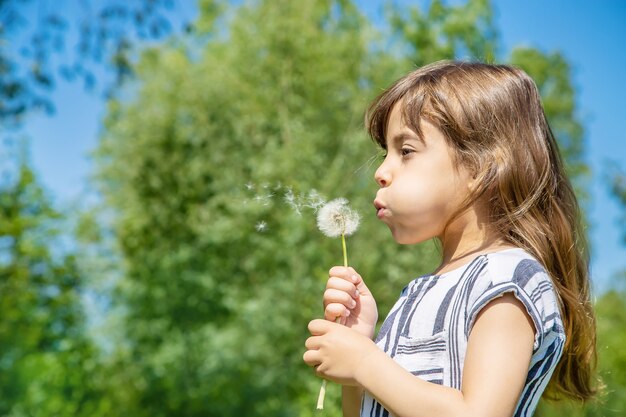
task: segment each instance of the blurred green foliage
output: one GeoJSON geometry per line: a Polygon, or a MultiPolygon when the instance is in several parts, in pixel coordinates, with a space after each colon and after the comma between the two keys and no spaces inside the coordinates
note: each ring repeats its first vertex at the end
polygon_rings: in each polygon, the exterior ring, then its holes
{"type": "MultiPolygon", "coordinates": [[[[54,254],[57,218],[24,161],[16,178],[0,190],[1,218],[0,367],[0,415],[236,416],[313,416],[319,381],[301,360],[308,321],[322,314],[321,299],[329,267],[341,263],[341,242],[326,238],[316,230],[314,211],[308,206],[318,193],[326,198],[347,197],[362,214],[369,213],[376,186],[372,178],[379,153],[362,128],[365,106],[387,85],[417,65],[444,58],[469,57],[490,61],[500,54],[489,1],[475,0],[453,5],[434,0],[426,10],[389,8],[390,33],[382,34],[349,0],[291,1],[251,1],[235,6],[221,1],[201,0],[196,31],[146,48],[132,67],[135,77],[110,98],[100,145],[96,152],[96,183],[103,197],[102,206],[77,220],[75,253],[54,254]],[[92,338],[80,299],[88,290],[105,299],[104,324],[92,338]]],[[[408,280],[437,266],[437,248],[431,243],[408,247],[394,245],[386,229],[365,214],[365,222],[348,243],[351,264],[366,277],[384,315],[408,280]]],[[[576,117],[575,93],[567,60],[558,54],[520,47],[505,60],[523,68],[535,78],[579,195],[585,196],[587,175],[582,125],[576,117]]],[[[626,384],[620,372],[626,368],[618,347],[625,337],[624,293],[612,290],[598,300],[600,363],[608,393],[603,404],[570,411],[582,415],[606,415],[626,408],[626,384]]],[[[340,415],[338,386],[330,386],[326,414],[340,415]]],[[[539,415],[558,416],[564,409],[546,404],[539,415]]]]}
{"type": "Polygon", "coordinates": [[[74,255],[58,250],[61,246],[60,216],[50,205],[25,160],[19,159],[13,177],[0,187],[0,397],[0,416],[88,416],[103,410],[103,397],[94,383],[97,379],[92,376],[100,367],[97,349],[85,333],[86,324],[80,301],[84,288],[74,255]]]}

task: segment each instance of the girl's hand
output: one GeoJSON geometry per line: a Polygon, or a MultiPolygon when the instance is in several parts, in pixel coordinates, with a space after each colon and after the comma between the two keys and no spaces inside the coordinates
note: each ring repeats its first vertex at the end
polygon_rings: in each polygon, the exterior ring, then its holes
{"type": "Polygon", "coordinates": [[[367,367],[367,361],[379,354],[385,354],[374,343],[373,341],[356,331],[339,324],[317,319],[310,322],[308,328],[312,336],[307,339],[305,343],[307,350],[304,354],[303,359],[306,364],[315,368],[317,375],[321,377],[343,385],[359,385],[358,378],[359,371],[367,367]]]}
{"type": "Polygon", "coordinates": [[[375,300],[359,274],[353,268],[349,267],[335,266],[329,270],[329,277],[323,299],[324,303],[324,313],[325,319],[333,322],[340,318],[340,323],[371,339],[373,338],[378,316],[377,308],[375,300]]]}

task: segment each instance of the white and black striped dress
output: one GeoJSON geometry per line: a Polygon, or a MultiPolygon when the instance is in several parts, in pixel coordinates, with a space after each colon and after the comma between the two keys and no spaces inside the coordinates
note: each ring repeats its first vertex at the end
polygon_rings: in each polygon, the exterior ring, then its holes
{"type": "MultiPolygon", "coordinates": [[[[396,303],[385,320],[376,339],[376,344],[402,366],[417,377],[433,383],[461,389],[462,375],[469,334],[478,313],[489,301],[508,292],[512,293],[523,303],[535,326],[534,348],[524,388],[514,414],[515,417],[532,415],[562,353],[565,340],[565,335],[554,288],[548,275],[542,265],[524,250],[515,248],[479,256],[467,265],[440,275],[427,275],[416,278],[405,287],[396,303]]],[[[361,417],[375,417],[392,416],[385,408],[366,392],[363,398],[361,410],[361,417]]]]}

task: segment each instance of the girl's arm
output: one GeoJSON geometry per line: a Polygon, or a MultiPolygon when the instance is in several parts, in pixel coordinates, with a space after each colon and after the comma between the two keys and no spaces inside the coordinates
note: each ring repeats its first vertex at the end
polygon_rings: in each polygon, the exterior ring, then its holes
{"type": "Polygon", "coordinates": [[[319,320],[311,322],[310,329],[314,336],[307,340],[308,351],[304,358],[311,366],[316,366],[319,375],[344,384],[361,386],[397,417],[455,416],[509,417],[513,414],[526,378],[532,353],[534,337],[534,327],[522,304],[512,294],[508,293],[489,303],[478,316],[470,335],[465,359],[461,391],[427,382],[412,375],[374,345],[372,341],[336,324],[319,320]]]}
{"type": "Polygon", "coordinates": [[[362,387],[356,386],[342,386],[342,405],[343,417],[360,417],[360,409],[362,401],[363,391],[362,387]]]}

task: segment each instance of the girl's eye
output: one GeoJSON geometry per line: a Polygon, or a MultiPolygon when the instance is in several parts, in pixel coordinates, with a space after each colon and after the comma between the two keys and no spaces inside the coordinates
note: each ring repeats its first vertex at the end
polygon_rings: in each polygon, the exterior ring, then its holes
{"type": "Polygon", "coordinates": [[[402,148],[401,150],[401,154],[404,158],[405,157],[414,152],[414,150],[409,148],[402,148]]]}
{"type": "Polygon", "coordinates": [[[386,149],[384,152],[380,153],[380,158],[384,160],[385,159],[387,158],[388,152],[386,149]]]}

